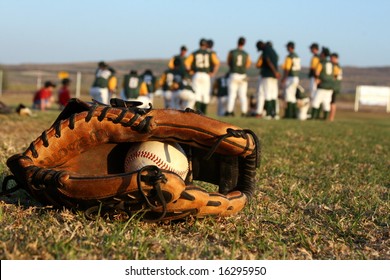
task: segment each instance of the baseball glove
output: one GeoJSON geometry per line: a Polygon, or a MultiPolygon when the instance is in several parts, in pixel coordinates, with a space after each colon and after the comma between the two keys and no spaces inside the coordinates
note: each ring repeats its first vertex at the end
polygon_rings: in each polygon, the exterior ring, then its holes
{"type": "Polygon", "coordinates": [[[259,165],[260,147],[258,139],[253,132],[203,116],[192,110],[181,111],[164,109],[138,108],[139,102],[129,102],[112,98],[110,106],[96,102],[86,103],[76,99],[72,99],[49,129],[45,130],[27,149],[24,153],[14,155],[7,160],[7,165],[13,174],[7,177],[3,182],[3,194],[7,194],[18,188],[23,188],[42,204],[81,210],[89,216],[120,213],[129,217],[137,213],[142,213],[143,219],[151,221],[179,219],[191,215],[202,217],[208,215],[225,216],[233,214],[241,210],[252,195],[256,184],[256,169],[259,165]],[[152,165],[146,166],[134,172],[124,172],[124,163],[126,152],[133,143],[145,141],[179,142],[188,158],[190,168],[185,180],[176,174],[152,165]],[[219,192],[207,192],[203,188],[196,186],[194,180],[207,182],[219,186],[219,192]],[[16,180],[16,187],[8,189],[7,185],[10,180],[16,180]]]}

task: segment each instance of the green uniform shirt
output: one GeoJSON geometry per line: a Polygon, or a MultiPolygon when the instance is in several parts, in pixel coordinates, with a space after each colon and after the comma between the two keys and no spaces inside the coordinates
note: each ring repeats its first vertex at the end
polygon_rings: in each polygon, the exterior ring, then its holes
{"type": "Polygon", "coordinates": [[[221,97],[226,96],[228,95],[228,91],[227,78],[225,77],[221,77],[216,80],[217,86],[217,97],[221,97]]]}
{"type": "Polygon", "coordinates": [[[112,72],[108,69],[97,69],[95,75],[95,79],[93,83],[92,87],[107,88],[108,86],[108,82],[112,75],[112,72]]]}
{"type": "Polygon", "coordinates": [[[142,74],[140,78],[140,85],[143,82],[145,82],[146,85],[148,90],[148,93],[152,93],[155,92],[156,77],[152,75],[148,74],[142,74]]]}
{"type": "Polygon", "coordinates": [[[177,59],[181,60],[180,61],[180,67],[179,67],[181,71],[186,71],[185,63],[184,62],[186,58],[187,57],[184,57],[180,55],[177,55],[173,57],[173,61],[177,59]]]}
{"type": "Polygon", "coordinates": [[[292,77],[296,77],[299,76],[299,73],[301,69],[301,66],[300,59],[296,53],[295,52],[288,55],[292,60],[292,66],[288,74],[288,76],[292,77]]]}
{"type": "Polygon", "coordinates": [[[267,78],[271,77],[276,78],[273,72],[269,66],[266,61],[266,60],[268,57],[274,66],[276,70],[277,68],[278,70],[278,56],[274,49],[270,45],[266,45],[265,49],[264,49],[262,54],[263,58],[263,62],[260,71],[261,76],[267,78]]]}
{"type": "Polygon", "coordinates": [[[325,89],[331,89],[333,90],[335,86],[334,69],[334,65],[328,60],[323,60],[320,62],[322,65],[322,69],[319,76],[320,82],[318,85],[318,88],[325,89]]]}
{"type": "Polygon", "coordinates": [[[194,59],[191,66],[191,70],[193,70],[195,72],[204,72],[208,73],[211,72],[212,65],[211,60],[211,54],[208,50],[204,50],[200,49],[193,53],[194,59]]]}
{"type": "Polygon", "coordinates": [[[139,97],[139,91],[141,83],[140,79],[137,75],[131,74],[129,74],[124,76],[124,95],[128,98],[134,99],[139,97]]]}
{"type": "Polygon", "coordinates": [[[247,52],[243,51],[245,50],[236,49],[231,51],[230,52],[231,57],[229,66],[230,68],[230,73],[246,74],[246,67],[248,56],[247,52]]]}

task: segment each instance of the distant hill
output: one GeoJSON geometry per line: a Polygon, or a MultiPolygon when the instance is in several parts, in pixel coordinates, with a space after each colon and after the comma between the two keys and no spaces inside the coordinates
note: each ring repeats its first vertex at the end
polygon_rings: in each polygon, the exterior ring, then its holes
{"type": "MultiPolygon", "coordinates": [[[[50,80],[58,81],[57,73],[61,71],[66,71],[70,73],[71,79],[75,80],[75,76],[77,72],[81,72],[82,76],[82,90],[87,91],[93,80],[93,75],[98,62],[77,62],[73,63],[39,64],[1,65],[6,72],[7,82],[6,81],[7,88],[5,89],[13,92],[34,90],[37,85],[37,78],[39,75],[41,80],[52,79],[50,80]]],[[[373,85],[390,86],[390,67],[369,67],[365,68],[359,67],[343,67],[343,74],[342,93],[354,93],[357,85],[373,85]]],[[[132,70],[137,70],[139,74],[148,69],[152,70],[155,75],[159,76],[166,70],[168,61],[163,59],[153,59],[149,60],[134,60],[106,61],[116,70],[120,84],[123,75],[132,70]]],[[[255,93],[258,81],[258,70],[253,67],[248,71],[249,81],[249,93],[255,93]]],[[[307,68],[303,68],[301,74],[301,83],[303,87],[308,88],[307,68]]],[[[227,67],[226,63],[222,63],[218,75],[222,75],[227,72],[227,67]]]]}

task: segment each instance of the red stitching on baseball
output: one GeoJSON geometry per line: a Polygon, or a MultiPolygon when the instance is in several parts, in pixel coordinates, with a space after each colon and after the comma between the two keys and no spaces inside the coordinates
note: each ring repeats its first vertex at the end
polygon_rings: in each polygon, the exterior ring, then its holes
{"type": "Polygon", "coordinates": [[[168,165],[169,164],[155,154],[150,153],[149,151],[139,150],[133,153],[126,159],[126,163],[135,160],[136,158],[143,157],[150,160],[155,163],[156,166],[162,169],[164,169],[173,172],[177,174],[183,178],[185,178],[186,175],[188,171],[188,168],[184,171],[177,170],[168,165]]]}

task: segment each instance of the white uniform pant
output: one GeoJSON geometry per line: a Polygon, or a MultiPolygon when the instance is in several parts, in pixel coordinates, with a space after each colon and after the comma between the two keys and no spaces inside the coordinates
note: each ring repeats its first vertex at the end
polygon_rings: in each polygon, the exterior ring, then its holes
{"type": "Polygon", "coordinates": [[[256,110],[256,114],[261,115],[263,114],[264,107],[265,95],[262,82],[262,78],[263,77],[259,76],[258,89],[257,88],[256,98],[257,106],[256,110]]]}
{"type": "Polygon", "coordinates": [[[268,77],[264,78],[263,76],[262,81],[262,87],[264,92],[265,100],[267,101],[274,100],[278,99],[278,81],[276,78],[268,77]]]}
{"type": "Polygon", "coordinates": [[[285,91],[285,101],[287,102],[296,103],[296,96],[297,88],[299,84],[299,77],[288,77],[286,82],[285,91]]]}
{"type": "Polygon", "coordinates": [[[317,109],[322,105],[323,111],[327,111],[328,112],[330,111],[332,94],[333,94],[333,90],[329,89],[325,89],[317,88],[314,99],[313,98],[312,104],[312,108],[317,109]]]}
{"type": "Polygon", "coordinates": [[[183,89],[179,91],[180,109],[185,109],[187,108],[194,109],[195,103],[196,102],[195,97],[195,93],[192,91],[188,89],[183,89]]]}
{"type": "Polygon", "coordinates": [[[316,78],[314,77],[310,77],[309,81],[309,85],[310,95],[311,100],[313,100],[316,92],[317,88],[316,78]]]}
{"type": "Polygon", "coordinates": [[[107,104],[108,106],[109,102],[109,93],[108,88],[93,87],[91,88],[90,89],[90,95],[92,98],[93,99],[101,103],[107,104]]]}
{"type": "Polygon", "coordinates": [[[200,102],[205,104],[209,104],[210,100],[211,88],[211,79],[209,74],[204,72],[197,72],[193,75],[192,82],[192,86],[194,90],[195,94],[195,100],[196,102],[200,102]]]}
{"type": "Polygon", "coordinates": [[[168,90],[165,90],[163,93],[164,104],[164,108],[167,109],[172,108],[173,96],[174,95],[172,91],[168,90]]]}
{"type": "Polygon", "coordinates": [[[298,114],[297,118],[300,120],[306,120],[308,116],[308,111],[310,107],[310,102],[309,98],[304,98],[302,99],[297,101],[298,114]]]}
{"type": "Polygon", "coordinates": [[[226,112],[228,98],[227,94],[226,96],[219,96],[218,99],[217,108],[217,112],[218,116],[224,116],[226,112]]]}
{"type": "Polygon", "coordinates": [[[238,95],[240,102],[241,108],[241,112],[245,114],[247,113],[248,109],[248,103],[247,92],[248,86],[247,75],[245,74],[232,73],[229,77],[228,84],[228,99],[227,110],[228,112],[232,112],[234,111],[234,107],[237,96],[238,95]]]}

